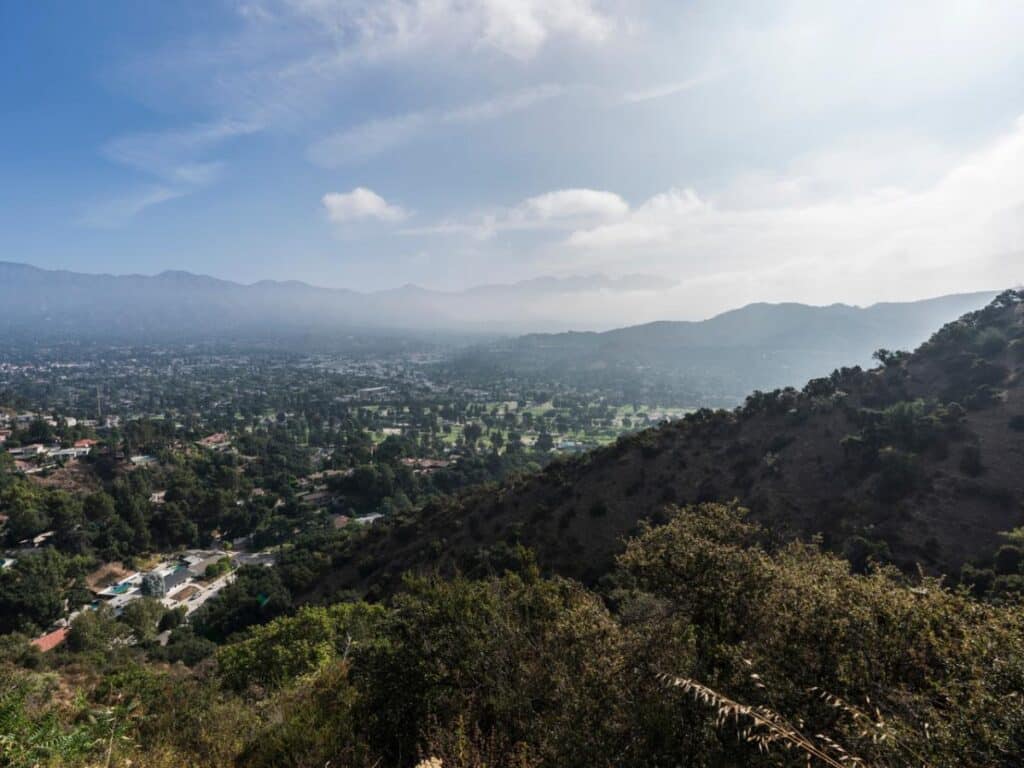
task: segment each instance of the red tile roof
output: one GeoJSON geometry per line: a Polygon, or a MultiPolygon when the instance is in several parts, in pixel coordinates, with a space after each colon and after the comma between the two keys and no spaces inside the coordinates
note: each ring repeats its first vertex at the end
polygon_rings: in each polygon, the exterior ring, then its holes
{"type": "Polygon", "coordinates": [[[215,433],[198,441],[200,445],[207,447],[218,446],[230,442],[230,436],[226,433],[215,433]]]}
{"type": "Polygon", "coordinates": [[[43,652],[47,652],[64,642],[69,630],[65,627],[54,631],[36,638],[31,641],[31,645],[35,646],[43,652]]]}

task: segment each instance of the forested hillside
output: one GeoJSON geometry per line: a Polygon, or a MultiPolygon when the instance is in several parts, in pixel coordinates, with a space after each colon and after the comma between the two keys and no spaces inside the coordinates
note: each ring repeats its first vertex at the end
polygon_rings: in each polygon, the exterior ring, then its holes
{"type": "Polygon", "coordinates": [[[910,571],[918,567],[956,577],[965,563],[987,567],[1003,542],[1000,533],[1024,525],[1024,380],[1024,316],[1021,293],[1007,292],[986,307],[944,327],[913,354],[881,352],[877,369],[843,368],[802,388],[753,393],[743,406],[732,411],[703,410],[583,456],[554,463],[543,472],[456,500],[443,500],[374,533],[337,572],[331,586],[371,588],[395,583],[406,570],[440,562],[474,575],[500,565],[509,547],[521,544],[535,551],[542,568],[593,583],[608,570],[625,537],[637,533],[642,520],[661,521],[665,506],[738,499],[779,538],[821,535],[824,545],[851,558],[860,568],[872,557],[910,571]]]}

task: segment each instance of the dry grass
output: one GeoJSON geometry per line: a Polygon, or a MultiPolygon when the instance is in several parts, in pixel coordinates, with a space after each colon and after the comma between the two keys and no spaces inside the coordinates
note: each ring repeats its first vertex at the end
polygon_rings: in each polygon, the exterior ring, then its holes
{"type": "Polygon", "coordinates": [[[125,568],[122,562],[109,562],[102,565],[90,573],[85,578],[86,585],[89,589],[98,591],[117,583],[133,573],[130,569],[125,568]]]}
{"type": "MultiPolygon", "coordinates": [[[[682,690],[698,701],[717,710],[716,726],[723,729],[730,722],[737,728],[739,737],[744,741],[757,747],[760,752],[768,753],[773,746],[798,751],[806,755],[809,766],[814,760],[831,768],[870,768],[864,760],[851,754],[834,740],[823,734],[808,736],[800,730],[803,724],[793,725],[778,713],[765,706],[752,706],[741,703],[692,679],[663,675],[662,680],[665,684],[682,690]]],[[[763,687],[758,676],[752,673],[752,678],[759,687],[763,687]]]]}

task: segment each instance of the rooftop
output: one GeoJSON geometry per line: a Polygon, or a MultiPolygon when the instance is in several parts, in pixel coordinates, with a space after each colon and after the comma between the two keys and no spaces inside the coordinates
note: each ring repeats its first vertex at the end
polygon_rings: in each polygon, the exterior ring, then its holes
{"type": "Polygon", "coordinates": [[[64,627],[43,635],[32,640],[30,644],[36,647],[42,652],[47,652],[64,642],[69,631],[68,628],[64,627]]]}

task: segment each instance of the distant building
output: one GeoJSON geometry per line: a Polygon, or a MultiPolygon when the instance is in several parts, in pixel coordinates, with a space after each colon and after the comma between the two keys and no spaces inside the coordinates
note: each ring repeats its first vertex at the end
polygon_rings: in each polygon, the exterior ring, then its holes
{"type": "Polygon", "coordinates": [[[226,554],[219,551],[202,557],[188,558],[190,561],[187,567],[187,573],[196,578],[204,578],[208,566],[217,564],[226,554]]]}
{"type": "Polygon", "coordinates": [[[41,444],[32,444],[32,445],[10,448],[8,452],[14,457],[35,457],[47,454],[50,448],[41,444]]]}
{"type": "Polygon", "coordinates": [[[240,567],[245,565],[270,567],[274,565],[275,559],[273,552],[265,552],[249,553],[241,552],[234,554],[233,559],[234,563],[240,567]]]}
{"type": "Polygon", "coordinates": [[[450,461],[446,459],[418,458],[402,458],[401,463],[405,466],[412,468],[415,474],[429,474],[445,468],[450,465],[450,461]]]}
{"type": "Polygon", "coordinates": [[[215,433],[198,441],[198,445],[202,447],[214,450],[223,450],[229,447],[231,442],[230,436],[226,433],[215,433]]]}
{"type": "Polygon", "coordinates": [[[381,514],[376,513],[354,518],[354,523],[362,525],[371,525],[384,516],[381,514]]]}
{"type": "Polygon", "coordinates": [[[22,540],[18,542],[18,546],[23,549],[38,548],[44,545],[49,539],[55,535],[55,530],[51,530],[41,533],[34,537],[22,540]]]}
{"type": "Polygon", "coordinates": [[[34,646],[44,653],[49,651],[63,643],[68,635],[69,630],[67,627],[63,627],[43,635],[32,640],[30,644],[34,646]]]}
{"type": "Polygon", "coordinates": [[[79,448],[62,448],[52,449],[48,451],[48,457],[56,459],[77,459],[88,455],[91,451],[91,447],[88,446],[79,448]]]}
{"type": "Polygon", "coordinates": [[[364,400],[380,400],[386,397],[389,392],[389,388],[385,386],[377,386],[358,389],[356,392],[356,398],[364,400]]]}
{"type": "Polygon", "coordinates": [[[165,592],[168,593],[179,586],[188,582],[192,577],[192,575],[187,567],[183,565],[179,565],[171,571],[163,575],[163,580],[165,588],[165,592]]]}

